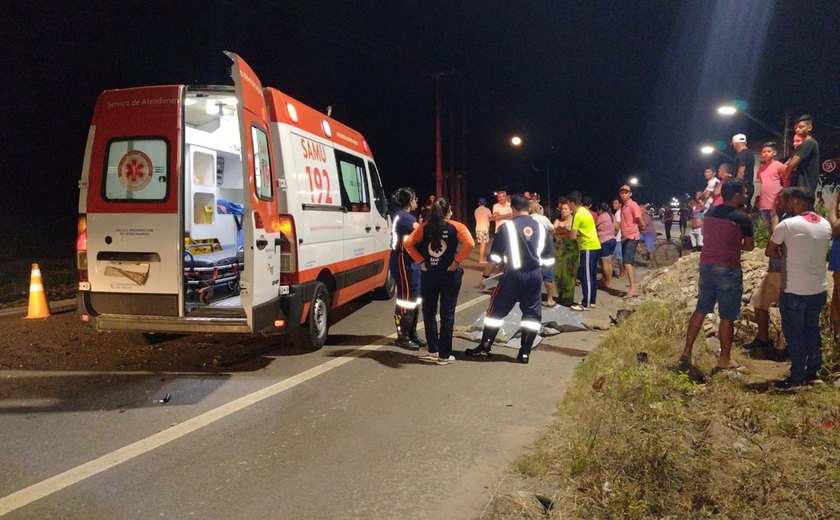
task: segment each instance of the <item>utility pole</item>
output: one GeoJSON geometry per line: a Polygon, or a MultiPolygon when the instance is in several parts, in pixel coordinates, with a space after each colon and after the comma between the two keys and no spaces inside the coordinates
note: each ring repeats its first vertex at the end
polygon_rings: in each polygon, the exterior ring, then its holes
{"type": "Polygon", "coordinates": [[[459,214],[459,219],[462,223],[466,220],[467,212],[467,186],[466,179],[467,175],[466,164],[466,134],[465,109],[464,81],[462,77],[460,87],[461,100],[461,169],[459,177],[459,184],[460,188],[457,203],[460,209],[459,214]]]}
{"type": "Polygon", "coordinates": [[[441,106],[440,93],[440,81],[441,77],[444,73],[436,73],[436,122],[435,133],[436,155],[435,186],[435,197],[442,195],[443,189],[442,166],[441,124],[440,119],[441,106]]]}

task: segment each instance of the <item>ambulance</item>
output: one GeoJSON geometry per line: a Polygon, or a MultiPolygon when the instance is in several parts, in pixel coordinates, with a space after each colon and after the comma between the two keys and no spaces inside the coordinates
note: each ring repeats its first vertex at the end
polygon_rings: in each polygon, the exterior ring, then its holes
{"type": "Polygon", "coordinates": [[[235,86],[153,86],[104,91],[98,98],[88,136],[80,181],[77,263],[79,278],[77,301],[81,320],[96,329],[178,333],[293,333],[297,344],[314,351],[326,342],[333,309],[370,292],[383,299],[393,298],[394,284],[388,274],[390,220],[383,186],[368,143],[360,133],[274,88],[264,87],[252,69],[235,53],[225,52],[232,61],[231,74],[235,86]]]}

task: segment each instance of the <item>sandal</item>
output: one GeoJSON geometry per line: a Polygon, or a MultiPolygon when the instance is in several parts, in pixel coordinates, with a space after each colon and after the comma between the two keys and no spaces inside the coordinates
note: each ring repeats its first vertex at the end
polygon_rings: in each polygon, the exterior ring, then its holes
{"type": "Polygon", "coordinates": [[[743,373],[747,368],[735,361],[734,364],[729,366],[723,367],[717,366],[712,369],[712,373],[730,372],[734,372],[743,373]]]}

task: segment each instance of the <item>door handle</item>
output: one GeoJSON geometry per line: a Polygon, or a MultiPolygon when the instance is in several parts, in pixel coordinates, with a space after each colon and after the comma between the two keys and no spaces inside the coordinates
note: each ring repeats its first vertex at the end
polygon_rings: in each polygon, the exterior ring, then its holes
{"type": "Polygon", "coordinates": [[[256,246],[259,250],[263,250],[268,245],[268,241],[264,238],[260,238],[256,240],[256,246]]]}
{"type": "Polygon", "coordinates": [[[366,231],[366,232],[370,232],[372,228],[372,227],[368,225],[365,227],[366,231]]]}

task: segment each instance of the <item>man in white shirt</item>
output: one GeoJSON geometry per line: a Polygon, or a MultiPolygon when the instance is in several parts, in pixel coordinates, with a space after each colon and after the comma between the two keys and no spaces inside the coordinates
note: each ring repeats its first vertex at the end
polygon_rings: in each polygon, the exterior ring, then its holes
{"type": "Polygon", "coordinates": [[[513,216],[513,211],[505,191],[499,191],[497,194],[497,203],[493,205],[492,214],[492,219],[496,224],[496,229],[498,230],[501,223],[512,218],[513,216]]]}
{"type": "Polygon", "coordinates": [[[775,228],[765,251],[768,257],[782,257],[784,262],[780,308],[783,332],[788,345],[788,353],[791,360],[790,377],[775,383],[774,388],[781,390],[792,390],[817,381],[822,362],[821,347],[820,313],[827,299],[826,260],[832,232],[829,222],[813,212],[814,196],[804,188],[784,188],[780,196],[788,200],[788,210],[793,216],[779,223],[775,228]]]}
{"type": "Polygon", "coordinates": [[[703,203],[704,211],[711,207],[717,187],[721,181],[715,176],[714,170],[711,168],[706,168],[704,171],[704,177],[707,183],[707,184],[703,192],[703,203]]]}

